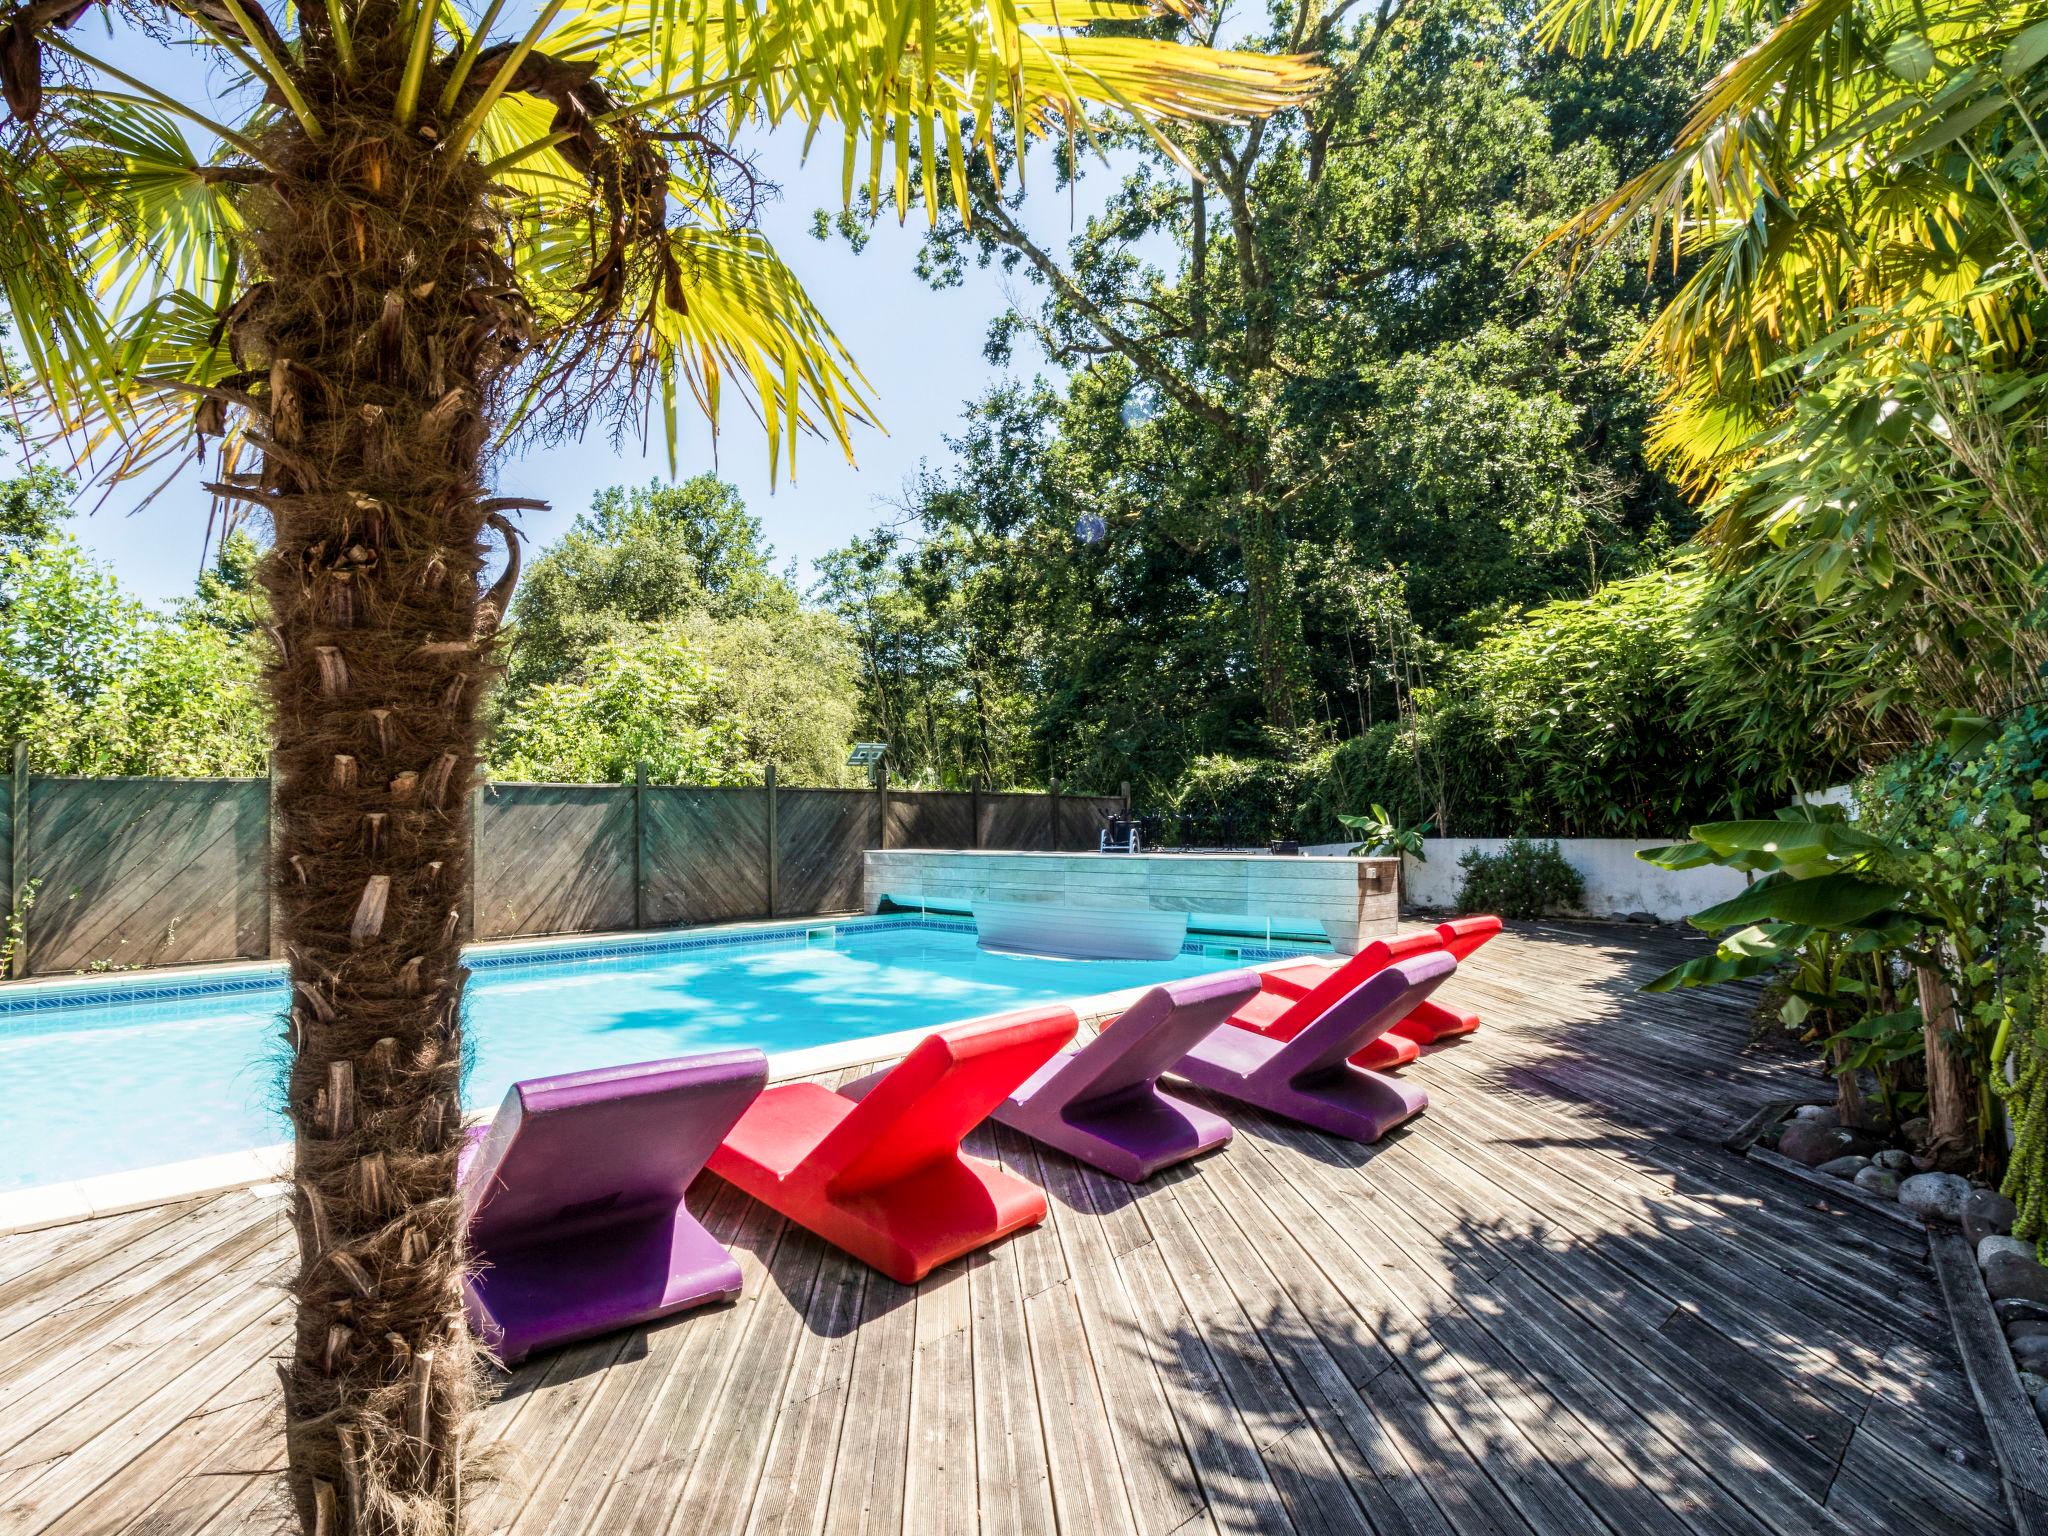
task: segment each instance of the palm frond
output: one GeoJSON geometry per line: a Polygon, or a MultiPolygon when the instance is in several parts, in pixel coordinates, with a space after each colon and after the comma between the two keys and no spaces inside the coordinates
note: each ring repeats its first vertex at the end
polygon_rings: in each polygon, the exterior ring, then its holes
{"type": "Polygon", "coordinates": [[[645,102],[717,106],[731,126],[753,119],[771,126],[794,117],[815,133],[835,123],[843,133],[846,196],[865,146],[871,188],[891,177],[903,192],[914,161],[920,159],[934,218],[938,189],[930,177],[948,144],[988,142],[1006,115],[1020,136],[1083,127],[1091,109],[1114,109],[1153,130],[1167,120],[1241,121],[1298,105],[1321,84],[1322,70],[1301,58],[1212,49],[1087,29],[1098,23],[1151,20],[1159,9],[1129,0],[996,0],[985,6],[950,0],[796,3],[791,0],[572,0],[542,47],[552,56],[594,60],[622,95],[645,102]]]}

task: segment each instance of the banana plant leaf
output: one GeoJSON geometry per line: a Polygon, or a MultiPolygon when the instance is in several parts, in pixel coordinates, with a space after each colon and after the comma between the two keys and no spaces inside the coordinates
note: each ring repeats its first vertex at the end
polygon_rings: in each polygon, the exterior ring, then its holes
{"type": "Polygon", "coordinates": [[[1840,822],[1772,819],[1699,824],[1690,829],[1692,839],[1720,853],[1757,852],[1773,854],[1786,864],[1805,864],[1888,851],[1887,843],[1840,822]]]}
{"type": "Polygon", "coordinates": [[[1644,992],[1659,993],[1694,987],[1708,986],[1758,976],[1768,971],[1777,963],[1775,959],[1761,956],[1723,956],[1716,954],[1694,959],[1655,978],[1642,987],[1644,992]]]}
{"type": "Polygon", "coordinates": [[[1860,927],[1891,927],[1900,920],[1893,910],[1906,894],[1904,888],[1871,881],[1847,872],[1839,871],[1798,879],[1782,874],[1768,876],[1738,896],[1693,914],[1688,921],[1708,933],[1739,924],[1777,921],[1838,930],[1860,927]],[[1870,921],[1883,915],[1881,924],[1870,921]]]}
{"type": "Polygon", "coordinates": [[[1638,850],[1635,855],[1638,859],[1669,870],[1678,871],[1711,867],[1726,867],[1749,873],[1770,873],[1782,869],[1786,863],[1774,853],[1755,851],[1720,852],[1702,842],[1688,842],[1662,847],[1638,850]]]}
{"type": "Polygon", "coordinates": [[[1642,991],[1656,993],[1714,985],[1764,974],[1792,955],[1812,930],[1789,924],[1748,928],[1712,953],[1688,961],[1644,984],[1642,991]]]}

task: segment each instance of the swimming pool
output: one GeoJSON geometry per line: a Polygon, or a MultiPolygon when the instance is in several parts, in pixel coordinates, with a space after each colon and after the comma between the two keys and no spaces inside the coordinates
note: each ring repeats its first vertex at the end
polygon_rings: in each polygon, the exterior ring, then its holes
{"type": "MultiPolygon", "coordinates": [[[[614,943],[476,950],[465,1015],[476,1058],[463,1097],[470,1108],[491,1108],[515,1080],[746,1044],[774,1053],[931,1026],[1042,1001],[1089,996],[1237,967],[1264,954],[1193,946],[1174,959],[1153,962],[1075,961],[990,953],[978,948],[971,924],[943,919],[891,917],[770,928],[729,935],[673,934],[614,943]]],[[[288,1127],[272,1105],[283,982],[275,970],[139,983],[126,977],[59,991],[31,987],[0,992],[0,1192],[260,1147],[287,1139],[288,1127]]]]}

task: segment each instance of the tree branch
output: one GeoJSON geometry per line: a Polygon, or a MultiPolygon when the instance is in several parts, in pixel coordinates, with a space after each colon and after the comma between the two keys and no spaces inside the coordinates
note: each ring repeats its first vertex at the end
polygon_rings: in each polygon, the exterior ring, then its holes
{"type": "Polygon", "coordinates": [[[984,198],[979,212],[999,241],[1023,255],[1054,291],[1084,317],[1096,331],[1174,401],[1234,442],[1241,438],[1241,426],[1235,414],[1212,401],[1176,371],[1152,346],[1119,326],[1106,310],[1018,226],[997,198],[984,198]]]}

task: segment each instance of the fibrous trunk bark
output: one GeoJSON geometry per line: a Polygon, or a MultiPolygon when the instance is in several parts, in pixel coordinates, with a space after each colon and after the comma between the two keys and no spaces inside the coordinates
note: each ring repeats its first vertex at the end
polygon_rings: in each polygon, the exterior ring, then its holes
{"type": "Polygon", "coordinates": [[[1923,1018],[1927,1113],[1931,1134],[1923,1155],[1931,1166],[1946,1169],[1974,1169],[1978,1155],[1974,1113],[1974,1088],[1965,1067],[1943,1038],[1955,1030],[1957,1023],[1954,993],[1946,977],[1932,967],[1918,966],[1916,974],[1923,1018]]]}
{"type": "Polygon", "coordinates": [[[374,3],[360,11],[355,81],[314,96],[326,129],[319,141],[288,125],[266,146],[282,170],[275,201],[250,222],[269,289],[242,339],[263,419],[255,436],[275,542],[264,571],[279,653],[270,679],[279,774],[274,882],[292,983],[286,1106],[295,1132],[296,1334],[283,1373],[290,1492],[305,1531],[410,1536],[454,1530],[460,1522],[460,1433],[474,1394],[475,1354],[461,1311],[465,1229],[457,1195],[464,970],[459,952],[470,845],[468,814],[492,631],[506,594],[480,592],[485,530],[495,519],[481,485],[482,402],[521,325],[512,281],[483,216],[484,179],[473,163],[440,164],[429,136],[395,128],[388,90],[404,63],[398,10],[374,3]]]}

